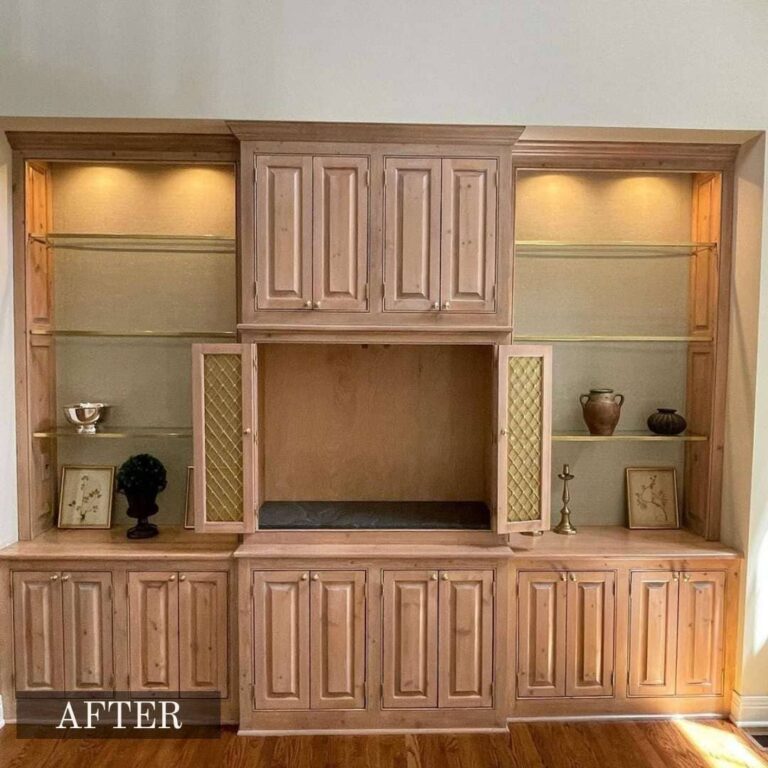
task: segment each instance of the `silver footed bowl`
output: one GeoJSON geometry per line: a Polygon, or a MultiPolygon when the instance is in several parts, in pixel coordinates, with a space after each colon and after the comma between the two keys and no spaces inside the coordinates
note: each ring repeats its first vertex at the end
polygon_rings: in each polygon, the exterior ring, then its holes
{"type": "Polygon", "coordinates": [[[104,403],[91,403],[85,402],[64,406],[63,410],[66,418],[69,423],[77,427],[77,432],[81,434],[96,434],[96,424],[102,419],[105,412],[110,406],[104,403]]]}

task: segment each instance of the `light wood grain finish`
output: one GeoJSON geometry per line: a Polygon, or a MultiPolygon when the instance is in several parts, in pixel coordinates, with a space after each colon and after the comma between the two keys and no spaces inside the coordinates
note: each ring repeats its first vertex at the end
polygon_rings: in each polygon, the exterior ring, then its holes
{"type": "Polygon", "coordinates": [[[388,708],[437,707],[438,700],[438,571],[385,571],[383,575],[383,629],[384,633],[382,677],[383,690],[382,706],[388,708]]]}
{"type": "Polygon", "coordinates": [[[440,708],[457,707],[491,707],[493,702],[494,648],[494,600],[493,596],[494,572],[490,570],[480,571],[451,571],[441,571],[439,594],[439,687],[438,704],[440,708]]]}
{"type": "Polygon", "coordinates": [[[436,311],[440,309],[441,161],[437,158],[389,158],[385,158],[384,258],[384,311],[436,311]]]}
{"type": "Polygon", "coordinates": [[[366,702],[366,571],[313,571],[311,575],[310,599],[311,639],[310,673],[311,677],[311,708],[316,709],[364,709],[366,702]]]}
{"type": "Polygon", "coordinates": [[[128,573],[129,641],[130,691],[146,695],[153,692],[179,692],[178,582],[176,573],[164,571],[145,571],[128,573]]]}
{"type": "Polygon", "coordinates": [[[310,635],[309,572],[304,570],[294,571],[253,572],[253,577],[253,705],[255,709],[308,709],[310,705],[310,635]]]}
{"type": "Polygon", "coordinates": [[[178,596],[179,654],[179,670],[180,690],[185,694],[213,695],[224,699],[228,697],[228,574],[221,572],[186,571],[179,574],[178,596]]]}
{"type": "Polygon", "coordinates": [[[263,309],[311,309],[312,284],[312,158],[299,155],[258,156],[255,161],[255,234],[257,289],[257,307],[263,309]]]}
{"type": "Polygon", "coordinates": [[[517,689],[519,697],[564,697],[566,690],[566,617],[567,585],[565,573],[547,572],[519,573],[518,610],[518,646],[517,689]]]}
{"type": "Polygon", "coordinates": [[[313,205],[312,209],[313,247],[312,265],[313,273],[313,309],[340,311],[363,311],[367,309],[368,258],[368,198],[369,160],[364,157],[316,157],[312,159],[313,177],[313,205]]]}
{"type": "Polygon", "coordinates": [[[669,572],[635,572],[631,574],[630,611],[630,653],[628,695],[633,696],[662,696],[674,694],[677,647],[678,574],[669,572]]]}
{"type": "Polygon", "coordinates": [[[26,168],[26,231],[37,238],[27,242],[27,259],[28,321],[30,325],[51,327],[53,320],[53,303],[52,290],[53,272],[52,249],[44,240],[51,228],[52,220],[50,170],[43,164],[27,163],[26,168]]]}
{"type": "Polygon", "coordinates": [[[676,694],[681,695],[718,695],[722,693],[724,665],[724,618],[725,572],[683,572],[679,583],[679,620],[678,629],[676,694]]]}
{"type": "Polygon", "coordinates": [[[29,571],[13,573],[13,615],[15,658],[15,680],[17,693],[40,691],[64,691],[63,636],[61,590],[58,573],[29,571]]]}
{"type": "Polygon", "coordinates": [[[496,160],[468,159],[443,159],[442,164],[442,227],[441,250],[441,309],[453,312],[493,312],[495,307],[497,195],[497,164],[496,160]]]}
{"type": "Polygon", "coordinates": [[[110,573],[88,572],[64,572],[61,577],[64,643],[64,672],[65,690],[72,692],[104,691],[114,689],[113,654],[113,618],[112,577],[110,573]]]}
{"type": "Polygon", "coordinates": [[[614,572],[569,572],[567,586],[567,622],[565,639],[566,649],[566,677],[565,694],[570,697],[589,696],[608,696],[613,695],[615,614],[614,600],[615,576],[614,572]]]}

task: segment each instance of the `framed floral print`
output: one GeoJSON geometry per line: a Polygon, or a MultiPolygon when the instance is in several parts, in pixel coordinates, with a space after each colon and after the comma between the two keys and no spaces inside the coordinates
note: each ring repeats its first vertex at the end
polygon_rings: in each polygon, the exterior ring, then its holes
{"type": "Polygon", "coordinates": [[[626,469],[626,478],[628,509],[628,528],[633,529],[676,529],[680,526],[678,505],[676,469],[672,467],[638,467],[626,469]]]}
{"type": "Polygon", "coordinates": [[[110,529],[113,501],[114,479],[116,470],[114,466],[90,466],[68,465],[62,467],[59,502],[58,528],[81,528],[110,529]]]}

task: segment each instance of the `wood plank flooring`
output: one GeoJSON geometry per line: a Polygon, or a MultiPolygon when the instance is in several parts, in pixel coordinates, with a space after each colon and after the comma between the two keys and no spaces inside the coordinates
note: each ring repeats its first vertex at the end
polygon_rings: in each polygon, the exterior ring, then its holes
{"type": "Polygon", "coordinates": [[[219,740],[16,740],[13,725],[0,730],[0,768],[102,768],[115,766],[135,768],[215,768],[373,768],[612,768],[755,768],[768,765],[737,728],[727,722],[705,721],[658,721],[652,722],[511,724],[508,735],[317,736],[254,738],[237,736],[232,728],[225,730],[219,740]]]}

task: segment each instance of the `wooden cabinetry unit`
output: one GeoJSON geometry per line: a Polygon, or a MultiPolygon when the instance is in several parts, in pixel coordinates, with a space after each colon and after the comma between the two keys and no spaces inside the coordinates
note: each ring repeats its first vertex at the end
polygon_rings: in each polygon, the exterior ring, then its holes
{"type": "Polygon", "coordinates": [[[522,572],[518,578],[518,697],[552,697],[609,696],[613,694],[615,613],[614,604],[615,576],[614,572],[522,572]]]}
{"type": "Polygon", "coordinates": [[[143,571],[128,573],[128,595],[129,685],[132,692],[145,694],[151,692],[179,692],[183,695],[216,695],[226,699],[228,692],[227,660],[228,656],[227,575],[219,572],[192,572],[143,571]]]}
{"type": "Polygon", "coordinates": [[[258,709],[361,709],[365,707],[366,656],[365,647],[365,571],[316,571],[296,570],[292,571],[255,571],[252,578],[253,654],[253,708],[258,709]]]}
{"type": "Polygon", "coordinates": [[[720,695],[722,691],[724,660],[723,646],[725,577],[724,572],[687,572],[642,571],[632,573],[630,599],[629,696],[720,695]]]}
{"type": "Polygon", "coordinates": [[[23,571],[13,573],[13,614],[16,693],[49,691],[56,692],[106,691],[114,688],[112,636],[111,574],[91,572],[23,571]]]}

